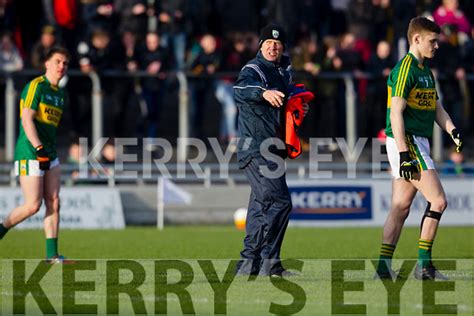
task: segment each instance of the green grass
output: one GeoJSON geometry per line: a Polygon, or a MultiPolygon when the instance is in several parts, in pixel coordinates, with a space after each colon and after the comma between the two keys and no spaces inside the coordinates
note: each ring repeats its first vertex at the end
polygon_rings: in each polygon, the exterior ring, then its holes
{"type": "MultiPolygon", "coordinates": [[[[132,298],[137,307],[150,314],[155,313],[155,301],[163,301],[161,290],[166,289],[166,284],[175,283],[182,279],[181,284],[184,288],[186,280],[191,284],[184,289],[190,293],[186,304],[181,305],[176,294],[168,294],[166,301],[168,314],[182,314],[182,305],[200,315],[209,315],[215,312],[215,302],[230,315],[258,315],[269,314],[271,306],[278,309],[272,311],[284,314],[297,311],[302,315],[327,314],[344,311],[336,308],[350,308],[349,312],[355,313],[354,306],[344,307],[341,299],[342,288],[359,287],[359,291],[346,291],[343,296],[344,304],[359,304],[366,313],[374,315],[387,314],[387,292],[382,281],[372,279],[374,269],[370,260],[378,257],[382,228],[289,228],[282,249],[282,259],[296,259],[303,265],[301,274],[288,280],[272,281],[267,278],[248,279],[244,277],[233,277],[230,259],[238,259],[244,233],[231,227],[168,227],[162,232],[152,228],[130,228],[120,231],[92,231],[62,230],[60,238],[60,251],[70,258],[93,259],[89,262],[81,261],[71,266],[53,266],[42,278],[40,284],[45,293],[37,296],[40,301],[49,300],[57,312],[85,312],[84,307],[74,310],[66,309],[73,307],[71,299],[75,298],[75,304],[92,304],[92,311],[104,315],[107,311],[107,292],[120,287],[111,283],[111,259],[127,259],[133,262],[125,262],[125,270],[120,273],[120,283],[131,283],[130,289],[137,286],[132,298]],[[225,275],[226,281],[220,287],[228,286],[227,295],[214,297],[213,287],[218,286],[225,275]],[[165,260],[179,260],[171,265],[176,268],[181,266],[181,272],[174,270],[159,270],[165,260]],[[335,275],[344,264],[349,266],[342,281],[335,275]],[[200,259],[212,259],[205,268],[201,267],[200,259]],[[356,262],[346,260],[343,264],[330,259],[361,259],[356,262]],[[218,279],[208,282],[215,268],[218,279]],[[74,279],[70,269],[77,269],[74,279]],[[291,307],[278,307],[274,304],[287,305],[291,307]]],[[[409,278],[402,288],[399,301],[392,301],[389,306],[404,315],[421,315],[429,307],[430,287],[437,286],[446,287],[435,295],[436,304],[455,305],[436,307],[438,312],[454,312],[469,315],[473,315],[474,237],[474,227],[442,227],[438,233],[433,255],[437,259],[456,259],[452,261],[437,261],[440,266],[454,262],[456,266],[454,270],[447,271],[452,284],[444,282],[421,282],[414,280],[409,270],[409,278]]],[[[25,280],[18,275],[19,268],[13,269],[13,259],[42,259],[46,250],[42,230],[12,230],[0,243],[0,259],[2,259],[1,314],[6,315],[13,313],[13,298],[18,296],[18,288],[13,286],[14,280],[26,281],[35,269],[44,265],[40,260],[27,260],[25,280]]],[[[419,232],[417,228],[405,228],[395,253],[394,267],[399,269],[405,259],[417,259],[417,241],[419,232]]],[[[134,311],[128,295],[120,294],[120,314],[129,314],[134,311]]],[[[26,314],[39,314],[38,304],[29,294],[26,303],[26,314]]],[[[176,291],[179,286],[170,286],[176,291]]]]}
{"type": "MultiPolygon", "coordinates": [[[[162,232],[151,227],[147,228],[134,227],[123,230],[62,230],[60,234],[60,252],[71,258],[83,259],[102,259],[117,258],[140,259],[148,258],[155,259],[196,259],[200,258],[219,259],[239,258],[244,232],[237,230],[230,226],[214,226],[210,227],[194,226],[166,227],[162,232]]],[[[382,228],[288,228],[283,245],[282,258],[317,259],[332,259],[377,258],[382,236],[382,228]]],[[[45,257],[45,245],[43,232],[39,230],[14,230],[8,233],[4,239],[0,241],[0,259],[25,258],[23,259],[41,258],[45,257]]],[[[462,259],[474,258],[474,227],[442,227],[439,231],[434,247],[434,257],[462,259]]],[[[417,254],[419,229],[412,227],[406,227],[403,232],[394,257],[403,258],[416,258],[417,254]]]]}

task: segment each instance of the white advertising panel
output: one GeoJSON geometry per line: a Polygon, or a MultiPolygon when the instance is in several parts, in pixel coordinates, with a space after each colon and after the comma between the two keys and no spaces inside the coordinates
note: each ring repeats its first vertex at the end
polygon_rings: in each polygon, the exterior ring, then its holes
{"type": "MultiPolygon", "coordinates": [[[[293,204],[293,209],[290,219],[290,225],[311,226],[383,226],[391,204],[391,181],[386,179],[382,180],[334,180],[299,181],[289,181],[288,183],[293,204]]],[[[446,194],[448,206],[441,219],[442,225],[461,226],[474,226],[474,179],[441,179],[446,194]]],[[[419,192],[412,205],[409,216],[406,221],[406,225],[419,226],[427,205],[425,198],[419,192]]]]}
{"type": "MultiPolygon", "coordinates": [[[[119,191],[113,188],[82,187],[80,188],[62,188],[60,194],[60,227],[71,229],[120,229],[125,227],[125,221],[119,191]]],[[[0,188],[0,218],[4,218],[14,207],[21,205],[23,198],[21,188],[0,188]]],[[[18,225],[16,228],[42,228],[45,211],[45,207],[43,203],[39,212],[18,225]]]]}

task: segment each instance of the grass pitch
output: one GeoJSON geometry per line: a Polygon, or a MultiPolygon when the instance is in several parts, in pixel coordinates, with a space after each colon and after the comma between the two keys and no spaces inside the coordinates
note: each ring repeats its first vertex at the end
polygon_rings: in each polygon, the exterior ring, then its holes
{"type": "MultiPolygon", "coordinates": [[[[70,258],[81,259],[202,259],[238,259],[245,233],[230,226],[181,226],[177,227],[166,227],[162,232],[151,227],[145,228],[134,227],[123,230],[61,230],[59,240],[59,252],[70,258]]],[[[282,248],[282,258],[313,259],[337,259],[378,258],[382,235],[382,228],[303,228],[289,227],[282,248]]],[[[440,227],[433,250],[433,258],[474,259],[474,227],[440,227]]],[[[0,243],[0,259],[12,259],[16,258],[29,259],[42,259],[45,255],[44,233],[39,230],[18,230],[12,229],[0,243]]],[[[403,231],[395,253],[395,258],[417,258],[419,229],[407,226],[403,231]]]]}
{"type": "Polygon", "coordinates": [[[396,312],[406,315],[421,315],[425,313],[452,313],[473,315],[474,239],[474,227],[443,227],[439,230],[432,257],[440,259],[437,263],[450,278],[450,282],[422,282],[412,279],[412,269],[417,257],[417,241],[419,232],[417,228],[405,228],[395,253],[394,267],[398,269],[403,265],[408,279],[393,284],[401,287],[399,298],[393,290],[397,288],[373,279],[374,269],[371,259],[378,258],[382,228],[289,228],[282,248],[282,259],[296,259],[286,264],[302,271],[299,276],[286,279],[233,277],[233,259],[238,259],[244,234],[232,227],[216,227],[167,227],[163,232],[152,228],[130,228],[120,231],[92,231],[62,230],[60,238],[60,252],[70,258],[80,259],[76,265],[50,266],[37,259],[44,258],[45,245],[43,232],[38,230],[12,230],[0,243],[0,259],[2,259],[1,314],[6,315],[23,310],[28,314],[41,314],[49,302],[55,313],[82,313],[103,314],[117,311],[121,314],[165,312],[171,314],[190,312],[205,315],[224,312],[233,315],[291,314],[307,315],[339,313],[362,313],[378,315],[396,312]],[[28,293],[23,303],[21,294],[27,281],[34,279],[35,274],[42,291],[34,297],[28,293]],[[130,294],[113,294],[125,290],[130,294]],[[181,293],[166,293],[166,289],[181,293]],[[388,296],[386,285],[392,291],[388,296]]]}

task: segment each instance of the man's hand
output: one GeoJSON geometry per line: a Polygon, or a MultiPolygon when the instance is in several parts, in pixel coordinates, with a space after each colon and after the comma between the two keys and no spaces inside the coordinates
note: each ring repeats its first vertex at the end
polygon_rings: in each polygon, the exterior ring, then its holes
{"type": "Polygon", "coordinates": [[[265,91],[264,91],[262,97],[267,101],[274,107],[280,108],[283,104],[283,100],[285,96],[284,93],[281,92],[277,90],[267,90],[265,91]]]}
{"type": "Polygon", "coordinates": [[[461,133],[455,128],[451,131],[451,137],[456,146],[456,148],[455,149],[457,153],[460,153],[462,151],[463,147],[463,137],[461,133]]]}
{"type": "Polygon", "coordinates": [[[411,159],[411,158],[408,151],[398,153],[400,154],[400,166],[399,171],[400,177],[404,178],[406,180],[410,180],[414,179],[414,174],[419,172],[418,163],[418,161],[416,160],[411,159]]]}
{"type": "Polygon", "coordinates": [[[42,145],[40,145],[36,147],[36,153],[37,159],[39,162],[39,166],[40,170],[49,170],[50,168],[50,161],[49,156],[48,156],[46,151],[42,145]]]}

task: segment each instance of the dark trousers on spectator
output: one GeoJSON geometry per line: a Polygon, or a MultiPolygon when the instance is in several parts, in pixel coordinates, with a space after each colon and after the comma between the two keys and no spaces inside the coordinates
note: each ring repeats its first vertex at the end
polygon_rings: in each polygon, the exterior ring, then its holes
{"type": "Polygon", "coordinates": [[[158,128],[161,109],[162,108],[163,98],[164,91],[160,88],[161,89],[153,90],[147,89],[143,89],[143,97],[147,107],[147,127],[144,133],[145,137],[149,137],[153,138],[157,137],[158,133],[158,128]]]}
{"type": "Polygon", "coordinates": [[[275,178],[265,177],[260,169],[260,166],[267,166],[272,172],[276,170],[277,164],[273,162],[262,159],[253,158],[244,169],[244,171],[251,187],[251,194],[248,209],[246,223],[246,236],[244,240],[244,248],[241,252],[241,256],[242,260],[237,264],[237,273],[246,274],[257,274],[260,270],[260,274],[269,275],[282,270],[283,268],[280,261],[280,252],[292,207],[291,199],[285,177],[285,174],[275,178]]]}

